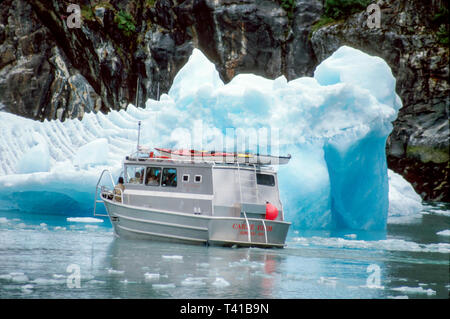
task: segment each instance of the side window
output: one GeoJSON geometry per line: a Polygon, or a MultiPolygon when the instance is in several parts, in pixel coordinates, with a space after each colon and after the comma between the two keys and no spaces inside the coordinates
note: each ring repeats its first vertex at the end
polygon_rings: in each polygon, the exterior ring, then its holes
{"type": "Polygon", "coordinates": [[[160,185],[161,175],[161,168],[159,167],[147,167],[146,176],[146,180],[145,184],[149,186],[158,186],[160,185]]]}
{"type": "Polygon", "coordinates": [[[145,170],[144,166],[140,166],[130,165],[126,167],[126,172],[125,176],[127,177],[127,182],[133,184],[142,184],[143,182],[144,174],[145,170]]]}
{"type": "Polygon", "coordinates": [[[256,178],[257,176],[257,184],[260,185],[271,186],[275,186],[275,179],[273,175],[265,174],[261,174],[257,173],[256,178]]]}
{"type": "Polygon", "coordinates": [[[175,168],[165,168],[163,169],[162,180],[161,185],[165,187],[176,187],[177,185],[177,172],[175,168]]]}
{"type": "Polygon", "coordinates": [[[195,175],[194,182],[197,183],[201,183],[202,181],[202,175],[195,175]]]}
{"type": "Polygon", "coordinates": [[[182,181],[185,182],[189,182],[189,179],[190,175],[188,174],[184,174],[183,177],[182,181]]]}

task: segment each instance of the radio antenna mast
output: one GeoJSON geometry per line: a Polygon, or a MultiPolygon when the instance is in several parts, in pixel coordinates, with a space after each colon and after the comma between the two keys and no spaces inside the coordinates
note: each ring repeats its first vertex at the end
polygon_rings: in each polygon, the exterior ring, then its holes
{"type": "Polygon", "coordinates": [[[137,154],[139,153],[140,137],[140,131],[141,125],[141,121],[138,121],[138,132],[137,147],[137,154]]]}

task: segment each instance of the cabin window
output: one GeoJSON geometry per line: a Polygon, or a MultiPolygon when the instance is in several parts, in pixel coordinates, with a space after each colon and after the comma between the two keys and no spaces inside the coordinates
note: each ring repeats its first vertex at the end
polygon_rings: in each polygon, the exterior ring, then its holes
{"type": "Polygon", "coordinates": [[[165,187],[176,187],[177,185],[177,170],[174,168],[164,168],[163,171],[162,179],[162,183],[161,185],[165,187]]]}
{"type": "Polygon", "coordinates": [[[126,172],[125,176],[126,176],[128,183],[135,184],[142,184],[144,176],[145,168],[144,166],[140,166],[130,165],[126,167],[126,172]]]}
{"type": "Polygon", "coordinates": [[[184,174],[183,177],[183,182],[189,182],[189,179],[190,175],[188,174],[184,174]]]}
{"type": "Polygon", "coordinates": [[[145,184],[149,186],[158,186],[160,185],[161,175],[161,168],[159,167],[147,167],[146,176],[146,180],[145,184]]]}
{"type": "Polygon", "coordinates": [[[271,186],[275,186],[275,179],[273,175],[265,174],[260,174],[258,173],[256,174],[257,178],[257,184],[260,185],[271,186]]]}
{"type": "Polygon", "coordinates": [[[194,182],[197,183],[201,183],[202,181],[202,175],[195,175],[195,177],[194,182]]]}

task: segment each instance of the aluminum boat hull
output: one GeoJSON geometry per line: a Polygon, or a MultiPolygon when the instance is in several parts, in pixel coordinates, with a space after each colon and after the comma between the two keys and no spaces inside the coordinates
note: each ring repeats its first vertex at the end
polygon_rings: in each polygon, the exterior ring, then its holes
{"type": "Polygon", "coordinates": [[[102,198],[114,229],[116,236],[128,238],[175,242],[193,244],[207,244],[225,246],[234,246],[276,247],[283,248],[288,230],[291,223],[282,221],[274,221],[256,218],[224,217],[207,216],[152,209],[123,204],[115,201],[102,198]]]}

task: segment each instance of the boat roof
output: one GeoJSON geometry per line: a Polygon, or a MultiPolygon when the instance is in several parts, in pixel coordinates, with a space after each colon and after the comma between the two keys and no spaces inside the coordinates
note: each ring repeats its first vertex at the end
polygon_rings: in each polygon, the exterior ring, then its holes
{"type": "Polygon", "coordinates": [[[198,159],[194,160],[190,160],[176,159],[156,157],[151,158],[139,157],[134,157],[126,156],[123,164],[140,165],[160,165],[187,166],[191,166],[212,167],[210,166],[218,167],[239,168],[243,169],[244,168],[272,170],[270,166],[266,165],[245,163],[238,163],[232,162],[228,163],[224,162],[218,162],[198,159]]]}

